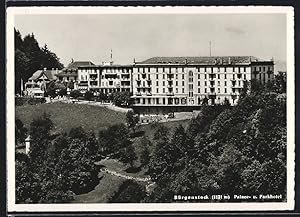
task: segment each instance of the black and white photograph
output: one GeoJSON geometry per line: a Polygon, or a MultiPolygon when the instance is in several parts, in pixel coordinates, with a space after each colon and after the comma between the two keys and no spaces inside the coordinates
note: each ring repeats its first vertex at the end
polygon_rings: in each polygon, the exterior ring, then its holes
{"type": "Polygon", "coordinates": [[[295,111],[294,92],[294,12],[292,7],[245,6],[241,7],[177,7],[10,7],[7,12],[7,132],[8,211],[206,211],[239,210],[292,210],[294,206],[295,111]]]}

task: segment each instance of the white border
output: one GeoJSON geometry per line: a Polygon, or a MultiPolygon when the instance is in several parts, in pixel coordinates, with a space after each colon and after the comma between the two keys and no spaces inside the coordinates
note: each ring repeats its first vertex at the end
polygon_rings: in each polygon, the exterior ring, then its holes
{"type": "Polygon", "coordinates": [[[75,7],[21,7],[15,8],[11,7],[7,9],[7,94],[7,168],[7,204],[8,212],[24,212],[28,211],[33,212],[50,212],[69,211],[73,212],[86,211],[216,211],[253,210],[258,211],[293,210],[295,203],[294,199],[295,175],[295,108],[294,49],[294,11],[293,7],[272,6],[228,6],[224,7],[219,6],[203,7],[75,7]],[[240,13],[255,14],[261,13],[266,14],[282,13],[287,15],[287,83],[287,147],[287,202],[283,202],[273,203],[269,202],[251,203],[155,203],[133,204],[110,204],[106,203],[98,204],[15,204],[15,158],[14,154],[15,140],[14,119],[15,115],[14,92],[14,16],[19,14],[120,14],[242,14],[240,13]]]}

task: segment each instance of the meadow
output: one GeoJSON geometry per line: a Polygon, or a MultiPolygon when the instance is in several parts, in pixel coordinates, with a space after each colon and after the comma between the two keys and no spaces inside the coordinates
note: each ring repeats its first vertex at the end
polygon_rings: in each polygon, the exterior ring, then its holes
{"type": "Polygon", "coordinates": [[[53,122],[55,126],[54,131],[59,132],[64,131],[68,131],[72,128],[81,127],[87,132],[93,131],[94,133],[98,133],[98,131],[105,128],[115,124],[126,123],[126,114],[121,112],[117,112],[106,108],[90,105],[80,104],[69,104],[60,102],[51,103],[34,105],[15,106],[15,116],[22,121],[26,128],[29,128],[31,123],[33,119],[43,115],[44,112],[50,115],[50,118],[53,122]]]}

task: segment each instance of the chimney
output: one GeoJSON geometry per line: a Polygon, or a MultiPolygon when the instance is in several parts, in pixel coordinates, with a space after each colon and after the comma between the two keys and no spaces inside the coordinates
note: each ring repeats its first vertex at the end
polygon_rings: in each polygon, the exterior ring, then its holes
{"type": "Polygon", "coordinates": [[[43,68],[43,71],[46,71],[47,69],[48,68],[43,68]]]}

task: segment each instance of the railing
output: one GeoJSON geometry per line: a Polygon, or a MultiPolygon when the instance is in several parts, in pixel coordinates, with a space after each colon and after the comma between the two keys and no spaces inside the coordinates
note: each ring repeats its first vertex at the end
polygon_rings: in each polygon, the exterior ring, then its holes
{"type": "Polygon", "coordinates": [[[169,96],[174,96],[174,92],[167,92],[166,95],[169,96]]]}

